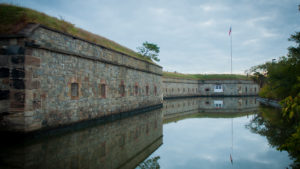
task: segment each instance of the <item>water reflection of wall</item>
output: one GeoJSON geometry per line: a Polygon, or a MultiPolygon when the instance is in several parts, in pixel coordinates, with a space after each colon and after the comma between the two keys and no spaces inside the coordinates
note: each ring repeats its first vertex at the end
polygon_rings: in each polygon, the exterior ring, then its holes
{"type": "Polygon", "coordinates": [[[256,100],[256,97],[202,97],[198,98],[190,98],[178,99],[164,100],[163,107],[163,114],[165,119],[167,118],[171,118],[176,116],[180,116],[189,114],[200,113],[246,113],[254,111],[258,110],[257,109],[259,104],[256,100]]]}
{"type": "Polygon", "coordinates": [[[107,169],[116,168],[133,168],[146,158],[162,144],[162,114],[161,110],[156,110],[111,123],[94,127],[71,133],[62,136],[42,139],[37,141],[28,141],[32,143],[23,146],[11,148],[12,147],[5,147],[1,148],[1,158],[3,163],[2,167],[6,166],[8,168],[44,168],[42,169],[53,168],[57,169],[60,168],[103,168],[107,169]]]}

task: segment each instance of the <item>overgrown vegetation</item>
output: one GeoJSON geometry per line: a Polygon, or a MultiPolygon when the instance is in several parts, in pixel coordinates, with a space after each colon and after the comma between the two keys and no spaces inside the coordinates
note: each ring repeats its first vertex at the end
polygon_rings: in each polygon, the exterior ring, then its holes
{"type": "MultiPolygon", "coordinates": [[[[300,106],[300,32],[296,32],[296,33],[290,36],[289,40],[295,42],[296,45],[288,48],[288,52],[287,56],[282,56],[276,61],[268,62],[264,64],[252,67],[250,70],[254,75],[255,79],[263,83],[263,87],[259,93],[261,97],[269,98],[272,99],[281,100],[282,109],[281,113],[283,122],[289,126],[289,128],[292,132],[279,147],[278,149],[288,151],[291,156],[295,158],[295,163],[294,168],[300,168],[300,106]]],[[[299,12],[300,10],[300,4],[299,6],[299,12]]]]}
{"type": "Polygon", "coordinates": [[[61,18],[61,19],[54,17],[49,16],[45,14],[28,8],[7,4],[0,3],[0,34],[13,34],[19,31],[29,23],[38,23],[46,26],[78,37],[95,43],[110,49],[112,49],[130,56],[136,57],[147,61],[152,63],[151,59],[149,59],[140,55],[134,51],[119,44],[106,38],[86,31],[77,27],[73,24],[68,22],[61,18]]]}
{"type": "Polygon", "coordinates": [[[251,78],[244,75],[232,74],[186,74],[171,72],[163,72],[163,76],[166,77],[175,78],[179,78],[195,80],[250,80],[251,78]]]}
{"type": "Polygon", "coordinates": [[[295,130],[294,125],[290,123],[287,123],[285,119],[282,118],[282,114],[280,110],[277,111],[271,108],[267,107],[260,107],[259,113],[254,116],[248,125],[246,125],[246,128],[248,128],[253,132],[261,135],[266,137],[267,138],[270,145],[271,146],[280,150],[284,150],[288,151],[289,155],[295,161],[291,165],[292,168],[296,169],[300,167],[300,159],[299,154],[300,156],[299,150],[300,152],[299,139],[299,128],[297,132],[295,132],[295,130]]]}

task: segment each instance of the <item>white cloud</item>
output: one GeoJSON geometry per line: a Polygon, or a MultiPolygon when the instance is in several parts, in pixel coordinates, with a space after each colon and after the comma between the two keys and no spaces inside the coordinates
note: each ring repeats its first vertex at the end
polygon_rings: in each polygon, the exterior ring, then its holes
{"type": "Polygon", "coordinates": [[[254,45],[256,45],[259,41],[259,39],[249,39],[251,40],[247,40],[242,43],[243,46],[254,45]]]}

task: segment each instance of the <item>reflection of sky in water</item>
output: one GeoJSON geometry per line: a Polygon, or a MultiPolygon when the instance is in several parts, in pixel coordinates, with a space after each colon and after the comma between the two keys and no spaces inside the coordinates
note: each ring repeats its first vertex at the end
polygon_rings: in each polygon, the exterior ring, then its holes
{"type": "Polygon", "coordinates": [[[266,138],[252,133],[244,126],[249,123],[251,116],[248,118],[246,116],[238,118],[233,118],[233,125],[234,129],[233,138],[233,166],[230,162],[231,144],[231,118],[198,118],[182,120],[175,123],[168,123],[163,126],[163,145],[155,152],[150,157],[161,156],[159,163],[162,169],[173,168],[203,168],[207,169],[218,168],[241,168],[245,169],[260,168],[281,169],[287,167],[292,162],[289,158],[287,152],[280,152],[275,149],[270,147],[266,138]]]}

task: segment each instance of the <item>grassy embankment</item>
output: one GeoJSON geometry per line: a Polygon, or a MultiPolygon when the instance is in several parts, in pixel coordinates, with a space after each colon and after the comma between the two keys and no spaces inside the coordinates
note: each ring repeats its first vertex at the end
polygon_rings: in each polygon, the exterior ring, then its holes
{"type": "Polygon", "coordinates": [[[64,20],[49,16],[45,14],[28,8],[11,5],[2,3],[0,6],[0,34],[12,34],[16,33],[29,23],[38,23],[46,26],[77,37],[87,40],[105,47],[125,54],[131,56],[153,63],[152,61],[140,55],[134,51],[119,44],[106,38],[86,31],[82,29],[75,26],[75,25],[64,20]]]}
{"type": "Polygon", "coordinates": [[[248,77],[244,75],[232,74],[186,74],[170,72],[163,72],[163,76],[165,77],[176,78],[188,79],[195,80],[251,80],[251,78],[249,75],[248,77]]]}

